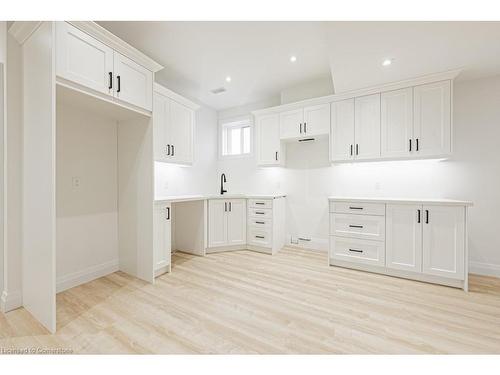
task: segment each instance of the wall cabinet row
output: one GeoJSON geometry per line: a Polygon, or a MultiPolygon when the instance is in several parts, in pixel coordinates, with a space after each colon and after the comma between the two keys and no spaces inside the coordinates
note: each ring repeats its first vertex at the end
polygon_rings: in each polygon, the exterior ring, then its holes
{"type": "Polygon", "coordinates": [[[194,157],[194,138],[195,116],[195,110],[168,96],[167,89],[159,90],[159,85],[155,84],[153,103],[154,150],[154,157],[156,161],[185,164],[192,164],[194,157]]]}
{"type": "Polygon", "coordinates": [[[339,101],[331,103],[331,161],[370,160],[382,158],[396,158],[442,156],[451,153],[451,81],[447,80],[433,83],[339,101]]]}
{"type": "Polygon", "coordinates": [[[114,50],[105,44],[66,22],[56,22],[56,74],[60,77],[94,91],[147,110],[152,111],[153,77],[153,73],[129,58],[114,50]]]}

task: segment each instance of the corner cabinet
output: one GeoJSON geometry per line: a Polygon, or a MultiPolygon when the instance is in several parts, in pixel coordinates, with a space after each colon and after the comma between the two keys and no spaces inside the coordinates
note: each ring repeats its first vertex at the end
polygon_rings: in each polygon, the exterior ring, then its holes
{"type": "Polygon", "coordinates": [[[195,120],[195,112],[198,106],[184,98],[160,85],[155,83],[154,87],[153,102],[154,151],[154,155],[155,161],[183,164],[192,164],[194,160],[194,142],[195,120]]]}
{"type": "Polygon", "coordinates": [[[123,102],[148,111],[152,111],[153,72],[138,63],[118,52],[103,42],[67,22],[56,22],[56,75],[71,84],[76,84],[76,88],[90,89],[94,93],[98,93],[117,101],[123,102]]]}
{"type": "Polygon", "coordinates": [[[381,199],[374,199],[370,201],[337,201],[333,197],[330,201],[330,264],[354,268],[412,279],[468,289],[467,223],[467,212],[470,202],[444,200],[416,201],[385,201],[381,199]]]}

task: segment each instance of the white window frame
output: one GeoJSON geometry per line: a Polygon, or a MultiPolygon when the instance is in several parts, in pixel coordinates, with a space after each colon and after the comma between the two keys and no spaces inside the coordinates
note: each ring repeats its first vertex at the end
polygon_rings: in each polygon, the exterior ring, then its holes
{"type": "MultiPolygon", "coordinates": [[[[243,116],[235,118],[231,118],[219,120],[218,142],[219,146],[219,159],[232,159],[249,158],[253,157],[254,153],[254,127],[253,118],[250,116],[243,116]],[[243,128],[247,126],[250,128],[250,150],[248,153],[244,153],[235,155],[223,155],[223,138],[225,133],[225,129],[231,127],[238,127],[243,128]]],[[[243,151],[243,144],[242,142],[241,147],[243,151]]],[[[244,142],[242,137],[241,136],[241,141],[244,142]]]]}

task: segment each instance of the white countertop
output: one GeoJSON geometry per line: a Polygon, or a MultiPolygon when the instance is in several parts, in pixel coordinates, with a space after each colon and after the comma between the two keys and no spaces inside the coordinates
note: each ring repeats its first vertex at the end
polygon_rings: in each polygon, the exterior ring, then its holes
{"type": "Polygon", "coordinates": [[[369,202],[392,203],[412,203],[419,204],[417,203],[428,204],[453,205],[457,205],[472,206],[474,202],[469,201],[449,199],[429,198],[411,198],[389,197],[357,197],[335,196],[328,197],[328,201],[354,202],[369,202]]]}
{"type": "Polygon", "coordinates": [[[218,194],[196,195],[183,195],[161,196],[155,198],[155,202],[180,202],[201,200],[216,199],[273,199],[277,198],[286,197],[286,194],[280,193],[274,194],[226,194],[222,195],[218,194]]]}

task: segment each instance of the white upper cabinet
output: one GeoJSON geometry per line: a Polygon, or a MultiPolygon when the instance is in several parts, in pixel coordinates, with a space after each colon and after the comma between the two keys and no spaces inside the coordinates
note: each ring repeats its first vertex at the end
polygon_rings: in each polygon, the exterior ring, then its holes
{"type": "Polygon", "coordinates": [[[302,108],[293,110],[280,113],[280,135],[281,139],[291,139],[300,137],[305,135],[303,127],[304,114],[302,108]]]}
{"type": "Polygon", "coordinates": [[[115,51],[114,54],[114,72],[116,85],[115,92],[115,97],[121,100],[131,104],[148,110],[152,110],[153,75],[150,71],[128,58],[115,51]]]}
{"type": "Polygon", "coordinates": [[[332,161],[339,161],[352,160],[354,156],[354,99],[347,99],[340,101],[331,103],[331,115],[330,156],[332,161]]]}
{"type": "Polygon", "coordinates": [[[355,147],[354,154],[356,159],[375,159],[380,157],[380,94],[374,94],[355,98],[355,147]]]}
{"type": "Polygon", "coordinates": [[[304,108],[304,118],[303,131],[306,136],[316,136],[320,135],[329,134],[330,128],[330,104],[322,104],[320,105],[310,106],[304,108]]]}
{"type": "Polygon", "coordinates": [[[393,91],[385,92],[381,94],[381,157],[405,157],[410,155],[415,149],[416,144],[413,138],[413,89],[411,87],[393,91]]]}
{"type": "Polygon", "coordinates": [[[138,63],[127,57],[85,32],[66,22],[56,22],[56,75],[68,81],[77,84],[79,89],[88,88],[98,93],[103,94],[148,111],[152,111],[153,72],[138,63]]]}
{"type": "Polygon", "coordinates": [[[435,83],[427,84],[414,87],[414,126],[415,150],[418,156],[437,156],[451,153],[451,81],[448,80],[435,83]]]}
{"type": "Polygon", "coordinates": [[[61,77],[104,94],[114,96],[113,83],[113,50],[104,44],[69,24],[65,22],[56,22],[56,74],[61,77]]]}
{"type": "Polygon", "coordinates": [[[155,89],[153,99],[154,157],[156,161],[184,164],[192,164],[194,160],[194,140],[195,118],[195,110],[197,106],[169,90],[155,83],[155,89]]]}
{"type": "Polygon", "coordinates": [[[282,155],[280,136],[280,123],[279,114],[270,114],[256,117],[256,121],[257,157],[257,164],[263,166],[267,166],[280,165],[284,155],[282,155]]]}
{"type": "Polygon", "coordinates": [[[386,266],[389,268],[418,272],[422,272],[422,228],[423,210],[422,205],[402,204],[386,204],[386,266]]]}
{"type": "Polygon", "coordinates": [[[193,163],[193,147],[194,125],[194,111],[187,107],[179,103],[174,100],[170,100],[169,116],[170,116],[167,134],[167,144],[170,144],[171,148],[170,153],[171,161],[184,164],[193,163]]]}
{"type": "Polygon", "coordinates": [[[423,205],[423,273],[438,276],[463,280],[465,277],[464,261],[465,253],[465,208],[452,206],[423,205]]]}
{"type": "Polygon", "coordinates": [[[286,140],[291,140],[308,137],[312,137],[329,134],[330,128],[330,104],[321,104],[292,110],[280,113],[280,138],[286,140]]]}

